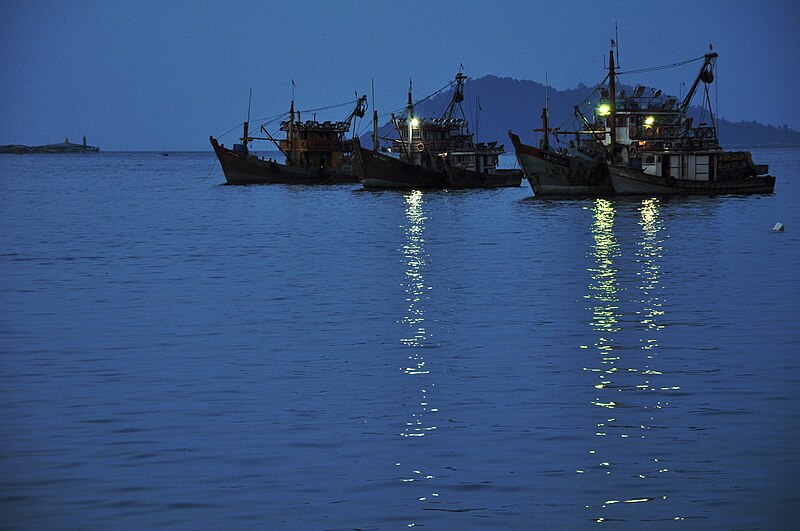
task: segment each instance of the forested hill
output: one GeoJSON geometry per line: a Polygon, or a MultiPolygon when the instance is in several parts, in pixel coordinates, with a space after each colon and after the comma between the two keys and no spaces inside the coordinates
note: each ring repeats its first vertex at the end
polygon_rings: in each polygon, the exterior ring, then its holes
{"type": "MultiPolygon", "coordinates": [[[[472,131],[475,131],[477,117],[477,141],[497,141],[511,151],[507,132],[510,128],[527,143],[535,143],[540,134],[533,134],[532,129],[541,127],[541,115],[545,102],[546,85],[533,81],[489,76],[469,80],[465,89],[465,99],[462,105],[472,131]],[[480,105],[480,112],[476,114],[476,99],[480,105]]],[[[718,117],[717,122],[721,144],[725,147],[800,146],[800,133],[784,125],[780,127],[761,124],[755,121],[733,122],[718,117]]],[[[593,92],[593,88],[580,85],[574,89],[560,91],[548,88],[551,127],[565,126],[574,127],[573,110],[575,105],[584,101],[593,92]]],[[[433,117],[440,116],[451,99],[452,91],[446,91],[416,105],[415,112],[418,116],[433,117]]],[[[391,124],[384,124],[379,132],[381,136],[394,138],[398,137],[391,124]]],[[[368,131],[362,137],[362,143],[366,146],[372,146],[371,136],[368,131]]]]}

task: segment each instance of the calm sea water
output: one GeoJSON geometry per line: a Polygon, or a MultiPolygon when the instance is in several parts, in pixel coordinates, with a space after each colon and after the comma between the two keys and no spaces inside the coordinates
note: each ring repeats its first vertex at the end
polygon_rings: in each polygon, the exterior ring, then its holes
{"type": "Polygon", "coordinates": [[[775,195],[749,197],[534,200],[529,188],[449,193],[364,192],[357,187],[226,186],[212,153],[106,153],[95,156],[0,156],[0,526],[7,528],[384,529],[422,527],[437,529],[583,529],[603,525],[615,529],[786,529],[800,518],[800,150],[755,150],[778,178],[775,195]],[[783,234],[770,231],[779,220],[787,227],[783,234]]]}

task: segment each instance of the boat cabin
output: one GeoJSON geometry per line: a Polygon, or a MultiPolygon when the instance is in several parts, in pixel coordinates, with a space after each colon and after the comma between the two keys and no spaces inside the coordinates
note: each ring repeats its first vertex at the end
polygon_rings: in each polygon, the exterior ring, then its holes
{"type": "Polygon", "coordinates": [[[645,153],[641,158],[641,167],[643,172],[650,175],[686,180],[705,181],[716,181],[717,167],[717,152],[675,152],[645,153]]]}
{"type": "Polygon", "coordinates": [[[496,142],[474,144],[470,150],[455,151],[444,154],[449,164],[456,167],[462,168],[480,173],[495,174],[499,165],[499,155],[505,151],[502,145],[498,147],[496,142]]]}
{"type": "Polygon", "coordinates": [[[287,155],[286,166],[314,168],[340,167],[343,162],[343,154],[352,152],[353,147],[351,141],[345,139],[345,135],[350,129],[350,122],[319,122],[310,120],[305,122],[297,121],[293,123],[289,121],[281,122],[280,130],[286,132],[286,138],[279,141],[279,148],[287,155]]]}
{"type": "Polygon", "coordinates": [[[472,144],[470,135],[465,132],[468,124],[465,120],[453,118],[449,119],[428,119],[414,116],[410,121],[404,117],[395,119],[395,125],[401,138],[393,140],[392,151],[400,154],[400,158],[415,164],[422,164],[427,156],[439,156],[454,150],[463,149],[468,149],[472,144]]]}

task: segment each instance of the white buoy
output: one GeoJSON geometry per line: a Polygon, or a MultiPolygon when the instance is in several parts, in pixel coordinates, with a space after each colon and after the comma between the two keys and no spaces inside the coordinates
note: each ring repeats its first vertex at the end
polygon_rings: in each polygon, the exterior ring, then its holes
{"type": "Polygon", "coordinates": [[[783,232],[784,230],[784,225],[782,224],[783,223],[777,222],[774,226],[772,230],[775,232],[783,232]]]}

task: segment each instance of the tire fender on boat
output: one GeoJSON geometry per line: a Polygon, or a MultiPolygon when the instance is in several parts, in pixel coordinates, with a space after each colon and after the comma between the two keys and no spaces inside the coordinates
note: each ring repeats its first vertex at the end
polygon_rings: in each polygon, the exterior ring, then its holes
{"type": "Polygon", "coordinates": [[[421,152],[424,151],[424,145],[421,141],[420,143],[418,143],[416,147],[417,151],[421,152]]]}
{"type": "Polygon", "coordinates": [[[629,159],[633,159],[636,158],[637,154],[637,150],[636,145],[633,144],[629,145],[628,150],[629,159]]]}

